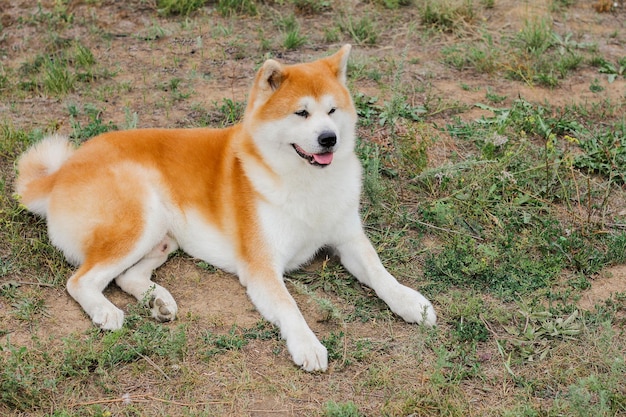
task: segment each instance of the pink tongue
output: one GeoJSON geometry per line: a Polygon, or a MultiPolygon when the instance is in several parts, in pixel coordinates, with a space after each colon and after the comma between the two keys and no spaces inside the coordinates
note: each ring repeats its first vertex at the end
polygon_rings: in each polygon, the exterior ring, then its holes
{"type": "Polygon", "coordinates": [[[333,154],[334,153],[330,152],[329,153],[315,154],[313,154],[314,161],[319,164],[322,165],[327,165],[331,163],[333,158],[333,154]]]}

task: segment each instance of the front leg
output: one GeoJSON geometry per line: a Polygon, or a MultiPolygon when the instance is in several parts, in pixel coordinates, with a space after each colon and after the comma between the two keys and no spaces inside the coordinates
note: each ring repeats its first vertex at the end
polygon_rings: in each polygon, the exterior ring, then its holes
{"type": "Polygon", "coordinates": [[[345,235],[350,237],[335,246],[338,252],[342,263],[350,273],[354,275],[359,281],[373,289],[376,293],[389,307],[395,313],[408,322],[423,324],[430,327],[436,325],[436,315],[432,304],[420,293],[399,283],[383,266],[375,250],[362,229],[359,222],[358,232],[345,235]]]}
{"type": "Polygon", "coordinates": [[[286,340],[287,347],[295,364],[310,372],[315,371],[326,371],[328,362],[327,357],[327,350],[319,341],[307,324],[295,301],[288,291],[284,283],[282,275],[267,267],[263,266],[254,268],[247,267],[239,271],[240,282],[247,287],[247,292],[252,302],[265,319],[279,327],[282,338],[286,340]]]}

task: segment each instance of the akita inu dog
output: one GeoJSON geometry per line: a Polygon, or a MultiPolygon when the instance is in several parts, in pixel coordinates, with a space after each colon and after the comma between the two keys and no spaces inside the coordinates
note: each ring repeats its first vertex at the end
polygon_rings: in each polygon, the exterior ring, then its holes
{"type": "Polygon", "coordinates": [[[335,250],[344,266],[361,282],[370,287],[404,320],[433,326],[437,319],[431,303],[419,293],[401,284],[386,270],[365,234],[360,219],[361,166],[354,152],[356,111],[345,83],[350,45],[345,45],[335,55],[306,64],[282,65],[274,60],[266,60],[255,77],[242,123],[223,129],[147,129],[108,132],[92,139],[75,150],[66,137],[50,135],[20,157],[16,190],[27,209],[46,218],[50,239],[78,269],[68,280],[67,289],[96,325],[104,329],[120,329],[125,315],[101,293],[112,280],[124,291],[149,304],[153,317],[160,321],[174,320],[178,306],[169,291],[150,280],[152,271],[166,261],[169,254],[180,247],[189,254],[237,275],[257,309],[266,319],[279,327],[294,362],[307,371],[327,370],[327,351],[312,332],[284,284],[283,273],[303,265],[325,246],[335,250]]]}

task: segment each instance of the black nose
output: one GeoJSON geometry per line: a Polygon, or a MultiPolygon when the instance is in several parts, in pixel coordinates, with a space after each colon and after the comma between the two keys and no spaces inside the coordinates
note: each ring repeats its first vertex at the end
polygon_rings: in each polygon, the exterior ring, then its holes
{"type": "Polygon", "coordinates": [[[321,133],[318,137],[318,143],[323,147],[331,147],[335,145],[337,141],[336,133],[329,131],[321,133]]]}

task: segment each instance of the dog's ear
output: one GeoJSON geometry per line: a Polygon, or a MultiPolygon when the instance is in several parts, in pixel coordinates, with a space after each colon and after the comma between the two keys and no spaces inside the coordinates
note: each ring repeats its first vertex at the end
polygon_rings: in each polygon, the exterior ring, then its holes
{"type": "Polygon", "coordinates": [[[283,80],[283,69],[282,65],[278,62],[272,59],[267,59],[264,63],[259,71],[257,81],[257,86],[262,90],[267,92],[274,91],[279,87],[283,80]]]}
{"type": "Polygon", "coordinates": [[[345,85],[347,78],[347,67],[349,55],[352,48],[350,44],[345,44],[340,50],[326,59],[330,65],[333,71],[340,82],[345,85]]]}
{"type": "Polygon", "coordinates": [[[263,64],[256,74],[254,83],[251,90],[246,112],[247,113],[251,112],[260,105],[269,99],[269,98],[279,87],[283,82],[285,78],[283,66],[278,62],[272,59],[268,59],[263,64]]]}

